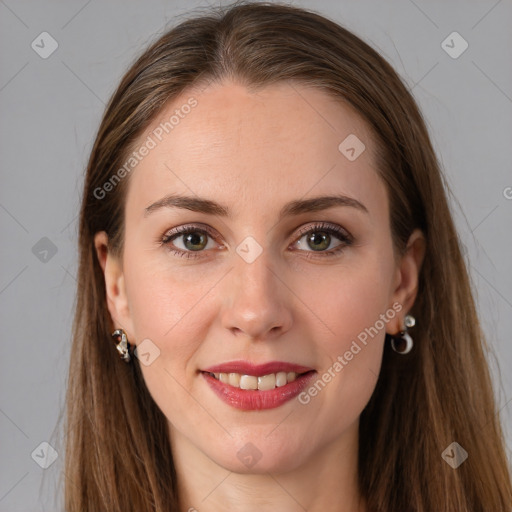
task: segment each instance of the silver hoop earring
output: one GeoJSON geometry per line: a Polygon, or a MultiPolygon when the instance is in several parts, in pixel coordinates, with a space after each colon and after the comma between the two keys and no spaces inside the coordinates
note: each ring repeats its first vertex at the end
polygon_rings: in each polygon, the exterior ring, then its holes
{"type": "Polygon", "coordinates": [[[116,329],[111,335],[114,340],[116,344],[117,349],[121,358],[127,363],[131,362],[130,349],[130,345],[127,339],[126,333],[121,329],[116,329]]]}
{"type": "Polygon", "coordinates": [[[414,344],[412,337],[408,334],[407,329],[415,325],[415,318],[411,315],[406,315],[404,320],[405,326],[404,330],[400,332],[396,335],[390,335],[391,339],[391,346],[394,351],[402,355],[409,353],[412,349],[414,344]]]}

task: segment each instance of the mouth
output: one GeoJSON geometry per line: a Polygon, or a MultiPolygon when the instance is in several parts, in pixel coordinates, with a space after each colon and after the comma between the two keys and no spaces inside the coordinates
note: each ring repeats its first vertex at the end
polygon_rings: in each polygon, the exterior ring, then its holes
{"type": "Polygon", "coordinates": [[[282,387],[297,380],[301,376],[314,372],[313,369],[308,371],[299,373],[295,372],[283,372],[271,373],[266,375],[258,376],[233,372],[228,373],[220,372],[202,372],[222,383],[241,390],[252,390],[267,391],[282,387]]]}
{"type": "Polygon", "coordinates": [[[244,361],[238,361],[208,368],[200,372],[210,387],[219,398],[232,407],[244,410],[258,410],[278,407],[297,396],[307,386],[311,379],[317,372],[313,368],[282,362],[274,362],[261,365],[253,365],[244,361]]]}

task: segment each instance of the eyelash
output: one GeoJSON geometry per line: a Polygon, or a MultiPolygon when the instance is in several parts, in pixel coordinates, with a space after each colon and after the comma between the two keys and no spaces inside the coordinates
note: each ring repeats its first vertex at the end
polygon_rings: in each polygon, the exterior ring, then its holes
{"type": "MultiPolygon", "coordinates": [[[[330,235],[334,235],[343,243],[329,251],[315,252],[317,251],[304,251],[307,258],[317,258],[334,257],[341,253],[345,248],[354,242],[350,234],[342,228],[334,224],[320,222],[310,226],[300,229],[295,243],[301,239],[306,235],[318,232],[322,232],[330,235]]],[[[190,258],[196,258],[201,256],[196,255],[194,251],[184,251],[180,249],[176,249],[171,246],[170,242],[179,237],[191,233],[200,233],[209,236],[215,240],[215,235],[213,231],[207,227],[200,227],[192,225],[186,225],[180,226],[165,234],[159,241],[161,245],[166,245],[169,251],[181,257],[190,258]]]]}

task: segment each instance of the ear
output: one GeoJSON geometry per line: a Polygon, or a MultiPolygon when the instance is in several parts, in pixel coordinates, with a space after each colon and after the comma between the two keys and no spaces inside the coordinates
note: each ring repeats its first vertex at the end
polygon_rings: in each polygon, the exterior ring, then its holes
{"type": "Polygon", "coordinates": [[[127,297],[121,259],[111,253],[108,247],[108,235],[103,231],[95,234],[94,241],[97,257],[104,274],[106,293],[107,306],[115,329],[120,328],[126,332],[129,340],[133,339],[133,327],[127,297]]]}
{"type": "Polygon", "coordinates": [[[416,298],[418,290],[419,275],[425,254],[426,244],[425,237],[421,230],[415,229],[410,236],[404,253],[400,258],[396,270],[391,303],[397,302],[402,305],[401,314],[388,324],[390,330],[389,334],[395,334],[403,329],[403,319],[407,313],[412,307],[416,298]]]}

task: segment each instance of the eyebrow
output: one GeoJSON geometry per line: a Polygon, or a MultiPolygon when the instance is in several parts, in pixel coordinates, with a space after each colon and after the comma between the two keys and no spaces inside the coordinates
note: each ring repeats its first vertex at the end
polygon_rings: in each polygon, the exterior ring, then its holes
{"type": "MultiPolygon", "coordinates": [[[[164,197],[145,208],[145,218],[153,212],[163,208],[178,208],[206,214],[216,215],[227,218],[232,218],[232,213],[228,207],[211,200],[204,198],[172,194],[164,197]]],[[[340,194],[338,195],[320,196],[307,199],[294,200],[287,203],[283,206],[279,214],[279,221],[288,216],[297,215],[304,213],[316,212],[338,206],[351,207],[359,210],[368,214],[367,208],[359,201],[353,198],[340,194]]]]}

